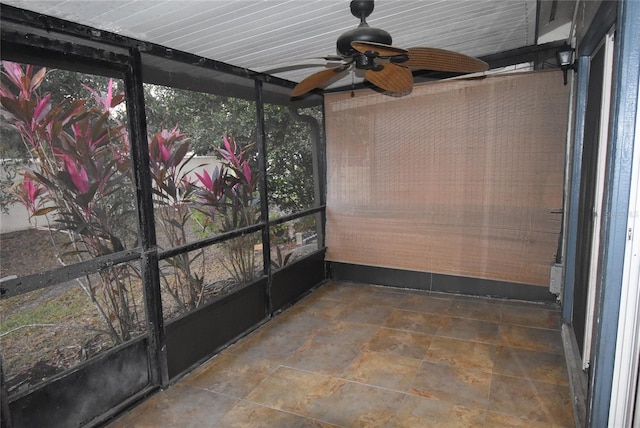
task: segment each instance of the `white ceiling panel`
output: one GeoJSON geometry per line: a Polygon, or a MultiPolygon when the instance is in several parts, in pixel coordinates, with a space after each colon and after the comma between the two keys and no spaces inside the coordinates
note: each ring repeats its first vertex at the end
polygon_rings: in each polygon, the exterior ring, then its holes
{"type": "MultiPolygon", "coordinates": [[[[324,64],[323,60],[312,58],[335,53],[335,42],[340,34],[357,26],[359,22],[349,11],[349,0],[85,0],[45,1],[23,0],[2,0],[3,3],[72,21],[257,71],[265,71],[298,64],[324,64]]],[[[535,40],[536,0],[377,0],[375,9],[367,20],[370,26],[383,29],[391,33],[394,45],[400,47],[426,46],[453,50],[473,56],[481,56],[534,44],[535,40]]],[[[275,75],[294,81],[299,81],[315,70],[308,68],[288,70],[275,75]]],[[[350,76],[333,85],[342,86],[352,81],[350,76]]]]}

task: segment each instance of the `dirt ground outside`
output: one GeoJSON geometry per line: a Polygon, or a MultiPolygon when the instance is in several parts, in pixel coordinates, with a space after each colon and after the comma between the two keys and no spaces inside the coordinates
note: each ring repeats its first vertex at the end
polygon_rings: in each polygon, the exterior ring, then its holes
{"type": "MultiPolygon", "coordinates": [[[[5,299],[0,300],[0,345],[3,361],[3,368],[10,393],[17,392],[72,366],[109,346],[109,336],[100,333],[102,322],[90,300],[75,280],[5,299]]],[[[54,243],[61,246],[67,237],[59,233],[50,234],[49,230],[28,229],[0,235],[0,277],[11,275],[23,276],[38,273],[61,266],[60,261],[56,260],[54,243]]]]}

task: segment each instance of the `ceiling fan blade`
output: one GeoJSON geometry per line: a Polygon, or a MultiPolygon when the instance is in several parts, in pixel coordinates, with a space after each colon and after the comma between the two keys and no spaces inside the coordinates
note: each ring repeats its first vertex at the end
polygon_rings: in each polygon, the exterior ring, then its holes
{"type": "Polygon", "coordinates": [[[489,67],[487,63],[479,59],[455,52],[441,49],[421,47],[408,48],[408,60],[402,63],[403,66],[436,71],[442,71],[468,73],[486,71],[489,67]]]}
{"type": "Polygon", "coordinates": [[[413,76],[410,70],[405,67],[390,63],[386,63],[381,71],[367,70],[364,75],[365,79],[384,90],[395,93],[402,93],[410,91],[413,86],[413,76]]]}
{"type": "Polygon", "coordinates": [[[346,74],[350,67],[346,64],[345,66],[327,69],[310,75],[297,84],[294,88],[291,94],[292,97],[297,97],[317,88],[330,81],[341,77],[346,74]]]}
{"type": "Polygon", "coordinates": [[[407,50],[383,44],[370,42],[359,42],[355,41],[350,44],[355,50],[361,53],[365,53],[369,51],[377,52],[378,56],[385,57],[395,56],[400,55],[407,54],[407,50]]]}

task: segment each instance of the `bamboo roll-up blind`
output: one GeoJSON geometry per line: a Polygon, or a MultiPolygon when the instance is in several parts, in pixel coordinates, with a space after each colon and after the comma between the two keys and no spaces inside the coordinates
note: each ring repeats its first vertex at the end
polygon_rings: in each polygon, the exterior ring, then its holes
{"type": "Polygon", "coordinates": [[[536,72],[485,78],[481,80],[462,80],[416,85],[410,95],[396,98],[368,91],[325,95],[328,179],[326,239],[328,260],[340,262],[464,276],[543,286],[548,286],[549,272],[557,251],[561,217],[568,103],[568,91],[559,72],[536,72]]]}

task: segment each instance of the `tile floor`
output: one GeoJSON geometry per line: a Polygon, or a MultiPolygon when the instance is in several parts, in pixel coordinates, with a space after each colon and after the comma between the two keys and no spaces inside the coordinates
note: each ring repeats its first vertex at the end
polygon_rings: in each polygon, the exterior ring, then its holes
{"type": "Polygon", "coordinates": [[[358,284],[329,282],[283,313],[195,370],[167,389],[154,395],[110,424],[109,427],[499,427],[574,427],[568,381],[559,328],[559,312],[556,306],[409,291],[358,284]]]}

